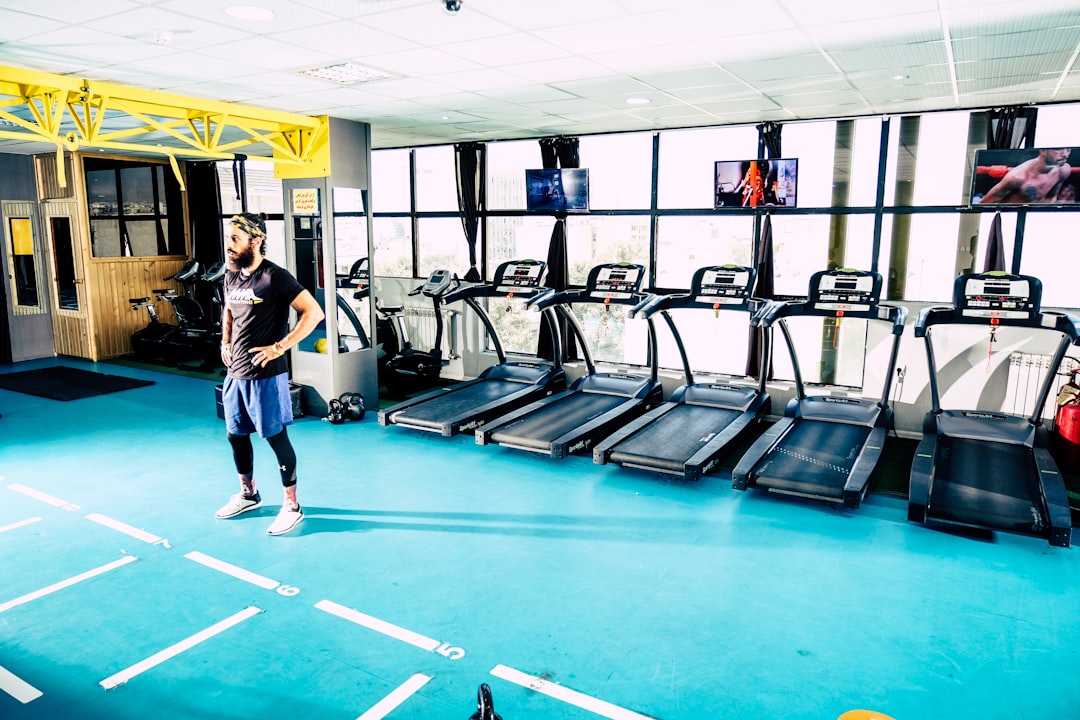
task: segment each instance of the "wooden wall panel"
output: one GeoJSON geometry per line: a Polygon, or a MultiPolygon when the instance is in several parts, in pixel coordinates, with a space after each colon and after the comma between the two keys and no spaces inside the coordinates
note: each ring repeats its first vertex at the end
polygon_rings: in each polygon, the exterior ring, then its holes
{"type": "Polygon", "coordinates": [[[149,297],[154,303],[161,322],[175,323],[176,319],[168,302],[158,301],[154,295],[155,289],[174,288],[179,295],[184,290],[177,282],[163,279],[176,273],[186,263],[186,258],[147,258],[93,259],[89,264],[87,279],[95,321],[95,342],[99,357],[106,358],[131,353],[130,336],[150,322],[146,309],[132,310],[128,300],[137,297],[149,297]]]}

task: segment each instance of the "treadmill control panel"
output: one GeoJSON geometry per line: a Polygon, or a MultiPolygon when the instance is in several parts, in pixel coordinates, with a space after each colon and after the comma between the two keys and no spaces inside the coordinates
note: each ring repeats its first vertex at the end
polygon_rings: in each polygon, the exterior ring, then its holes
{"type": "Polygon", "coordinates": [[[816,273],[812,281],[810,301],[815,309],[839,311],[869,312],[878,304],[880,289],[880,276],[869,272],[836,270],[816,273]]]}
{"type": "Polygon", "coordinates": [[[643,266],[626,263],[614,263],[595,267],[590,273],[588,292],[590,297],[600,299],[617,299],[626,300],[631,299],[638,294],[644,275],[644,270],[643,266]]]}
{"type": "Polygon", "coordinates": [[[534,289],[540,286],[540,280],[546,266],[544,262],[529,260],[524,261],[511,261],[504,263],[499,267],[493,284],[498,292],[509,293],[522,289],[534,289]]]}
{"type": "Polygon", "coordinates": [[[1028,319],[1039,313],[1039,294],[1030,279],[1024,276],[978,274],[963,278],[962,294],[958,293],[956,305],[963,316],[972,317],[1028,319]]]}
{"type": "Polygon", "coordinates": [[[451,282],[451,275],[450,271],[442,269],[437,269],[432,272],[427,280],[421,288],[421,292],[428,297],[437,297],[442,295],[450,288],[451,282]]]}
{"type": "Polygon", "coordinates": [[[699,281],[692,289],[691,293],[696,302],[718,304],[743,304],[749,296],[753,274],[751,269],[740,266],[731,265],[706,268],[701,272],[699,281]]]}

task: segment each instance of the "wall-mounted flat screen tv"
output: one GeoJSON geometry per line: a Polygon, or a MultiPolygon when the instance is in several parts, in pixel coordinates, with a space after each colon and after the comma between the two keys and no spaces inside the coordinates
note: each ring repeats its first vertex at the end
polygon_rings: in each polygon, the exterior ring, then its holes
{"type": "Polygon", "coordinates": [[[971,203],[984,205],[1076,204],[1080,188],[1080,148],[1043,148],[1030,149],[977,150],[975,156],[975,164],[972,180],[971,203]]]}
{"type": "Polygon", "coordinates": [[[552,212],[587,212],[589,208],[589,181],[588,168],[564,169],[526,169],[526,206],[529,211],[552,212]]]}
{"type": "Polygon", "coordinates": [[[735,208],[772,206],[797,207],[798,159],[759,159],[755,160],[732,160],[716,161],[714,171],[714,208],[735,208]]]}

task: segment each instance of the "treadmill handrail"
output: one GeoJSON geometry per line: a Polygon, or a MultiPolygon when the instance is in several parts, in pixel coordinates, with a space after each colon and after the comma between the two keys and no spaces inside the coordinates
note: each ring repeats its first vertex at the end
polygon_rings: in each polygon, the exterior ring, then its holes
{"type": "Polygon", "coordinates": [[[541,309],[556,305],[570,305],[578,303],[637,305],[648,298],[649,294],[641,291],[633,293],[628,293],[628,297],[624,298],[610,297],[597,297],[591,294],[595,291],[586,288],[577,288],[559,291],[536,298],[529,305],[541,309]]]}
{"type": "Polygon", "coordinates": [[[869,311],[855,310],[845,310],[841,311],[831,308],[826,309],[817,307],[809,301],[781,301],[762,314],[760,323],[767,328],[781,318],[801,316],[820,317],[834,317],[855,318],[890,322],[893,326],[892,333],[897,335],[902,334],[906,321],[908,311],[906,307],[886,304],[876,304],[869,311]]]}
{"type": "Polygon", "coordinates": [[[990,325],[993,319],[995,326],[1002,326],[1054,330],[1068,337],[1072,344],[1080,344],[1080,318],[1069,313],[1054,311],[1041,311],[1025,318],[993,317],[965,315],[961,309],[951,306],[931,306],[920,311],[915,324],[915,337],[924,337],[932,325],[949,324],[990,325]]]}
{"type": "Polygon", "coordinates": [[[527,300],[525,304],[526,309],[538,309],[538,303],[555,294],[556,290],[552,288],[543,288],[537,295],[527,300]]]}

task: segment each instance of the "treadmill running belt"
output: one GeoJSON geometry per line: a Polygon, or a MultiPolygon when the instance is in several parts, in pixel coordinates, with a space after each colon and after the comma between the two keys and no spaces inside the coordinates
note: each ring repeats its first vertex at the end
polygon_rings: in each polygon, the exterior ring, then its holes
{"type": "Polygon", "coordinates": [[[438,425],[465,412],[505,397],[517,391],[530,387],[521,383],[497,380],[490,380],[447,392],[430,400],[394,413],[391,417],[393,422],[405,424],[412,423],[420,425],[438,425]]]}
{"type": "Polygon", "coordinates": [[[649,468],[680,475],[684,473],[684,463],[717,434],[723,431],[733,420],[743,414],[738,410],[682,404],[676,407],[612,449],[610,456],[612,462],[649,468]]]}
{"type": "Polygon", "coordinates": [[[815,496],[840,499],[852,467],[871,431],[871,427],[813,420],[799,420],[758,465],[754,482],[757,486],[815,496]]]}
{"type": "Polygon", "coordinates": [[[1027,446],[960,438],[940,437],[928,513],[931,517],[981,527],[990,527],[1023,534],[1044,534],[1048,528],[1038,502],[1032,498],[1030,489],[1036,482],[1034,460],[1031,449],[1027,446]]]}
{"type": "Polygon", "coordinates": [[[624,396],[585,392],[576,392],[523,417],[492,433],[492,442],[542,450],[549,450],[551,442],[630,399],[624,396]]]}

